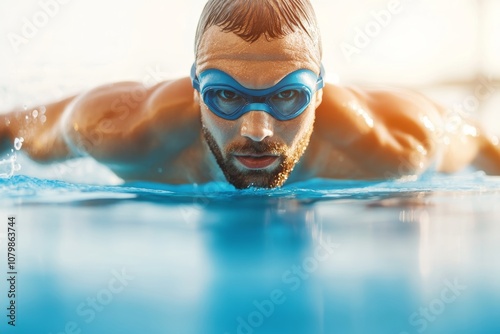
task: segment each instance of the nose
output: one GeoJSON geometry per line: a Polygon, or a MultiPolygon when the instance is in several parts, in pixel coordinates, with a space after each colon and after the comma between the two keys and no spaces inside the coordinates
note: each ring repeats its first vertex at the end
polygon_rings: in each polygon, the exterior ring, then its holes
{"type": "Polygon", "coordinates": [[[272,116],[262,111],[252,111],[242,116],[243,120],[242,119],[240,134],[245,137],[258,142],[262,141],[268,137],[272,137],[274,133],[273,130],[273,124],[274,120],[272,116]]]}

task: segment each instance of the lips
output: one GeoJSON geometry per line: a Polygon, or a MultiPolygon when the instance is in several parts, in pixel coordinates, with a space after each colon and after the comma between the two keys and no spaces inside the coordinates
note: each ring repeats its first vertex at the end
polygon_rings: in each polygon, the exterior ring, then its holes
{"type": "Polygon", "coordinates": [[[238,155],[234,157],[245,167],[249,169],[264,169],[268,167],[278,160],[278,156],[272,155],[238,155]]]}

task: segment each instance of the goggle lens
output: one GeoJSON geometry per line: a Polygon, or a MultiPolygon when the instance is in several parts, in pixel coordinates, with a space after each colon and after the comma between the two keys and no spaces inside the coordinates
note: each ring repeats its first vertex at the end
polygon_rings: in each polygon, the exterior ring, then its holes
{"type": "Polygon", "coordinates": [[[201,93],[203,100],[212,112],[221,117],[230,120],[234,120],[251,111],[265,111],[280,120],[288,120],[299,116],[308,106],[314,93],[323,88],[323,66],[318,77],[312,71],[304,69],[298,70],[289,74],[274,86],[266,89],[249,89],[243,86],[225,72],[215,69],[210,69],[200,73],[199,78],[195,75],[195,69],[193,64],[191,75],[193,87],[201,93]]]}

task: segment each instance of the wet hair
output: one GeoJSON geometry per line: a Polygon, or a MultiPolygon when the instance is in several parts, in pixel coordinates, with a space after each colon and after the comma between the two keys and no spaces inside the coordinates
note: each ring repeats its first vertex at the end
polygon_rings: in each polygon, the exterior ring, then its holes
{"type": "Polygon", "coordinates": [[[322,50],[320,34],[314,10],[309,0],[208,0],[201,14],[196,33],[195,42],[195,56],[198,57],[198,49],[202,38],[207,29],[213,26],[219,26],[225,32],[233,32],[244,40],[251,43],[256,41],[263,35],[269,40],[282,38],[291,33],[301,30],[307,33],[317,47],[317,52],[318,64],[321,60],[322,50]]]}

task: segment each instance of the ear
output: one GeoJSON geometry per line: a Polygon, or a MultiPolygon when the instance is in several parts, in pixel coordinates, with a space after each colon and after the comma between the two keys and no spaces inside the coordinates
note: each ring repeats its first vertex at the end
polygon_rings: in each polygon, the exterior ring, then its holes
{"type": "Polygon", "coordinates": [[[316,95],[316,101],[315,108],[317,109],[320,105],[322,102],[323,93],[323,89],[320,90],[315,93],[316,95]]]}
{"type": "Polygon", "coordinates": [[[195,89],[193,89],[193,97],[194,101],[198,104],[200,104],[200,93],[195,89]]]}

